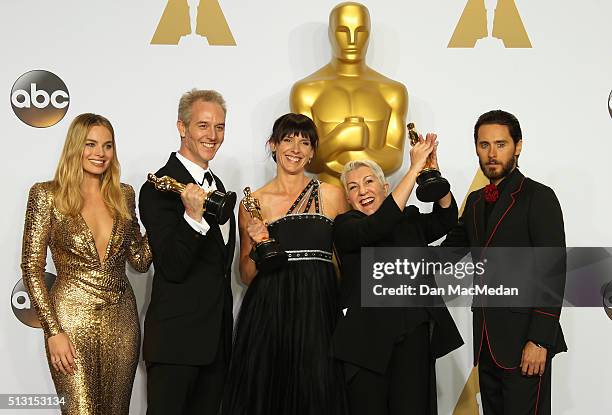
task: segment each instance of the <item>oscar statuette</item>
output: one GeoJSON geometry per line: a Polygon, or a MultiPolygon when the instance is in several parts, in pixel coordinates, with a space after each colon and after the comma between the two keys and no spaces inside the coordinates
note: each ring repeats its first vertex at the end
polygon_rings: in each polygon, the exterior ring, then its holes
{"type": "MultiPolygon", "coordinates": [[[[256,244],[251,251],[250,256],[255,262],[258,270],[264,272],[272,271],[286,265],[288,258],[287,253],[281,248],[279,243],[274,238],[268,238],[256,244]]],[[[250,186],[244,189],[245,198],[241,202],[245,209],[252,217],[263,221],[259,200],[252,196],[250,186]]]]}
{"type": "MultiPolygon", "coordinates": [[[[217,190],[214,190],[207,193],[203,205],[204,214],[209,215],[216,220],[217,223],[221,225],[227,222],[232,214],[237,198],[235,192],[229,191],[225,193],[217,190]]],[[[151,173],[147,176],[147,180],[153,184],[158,191],[181,193],[187,185],[185,185],[168,176],[164,176],[160,178],[151,173]]]]}
{"type": "MultiPolygon", "coordinates": [[[[450,190],[450,184],[441,174],[439,170],[433,166],[432,159],[432,155],[430,154],[427,159],[425,166],[417,176],[417,185],[416,194],[418,199],[423,202],[434,202],[439,200],[447,194],[450,190]]],[[[419,141],[419,137],[416,131],[414,122],[407,125],[409,138],[411,146],[416,145],[419,141]]]]}

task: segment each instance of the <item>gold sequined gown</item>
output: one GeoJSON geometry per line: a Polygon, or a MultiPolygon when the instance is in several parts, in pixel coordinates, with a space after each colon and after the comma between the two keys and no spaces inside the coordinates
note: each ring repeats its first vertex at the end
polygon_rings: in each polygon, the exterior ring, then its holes
{"type": "Polygon", "coordinates": [[[73,216],[64,215],[55,207],[52,182],[36,183],[30,191],[27,207],[23,239],[22,262],[23,279],[44,331],[48,362],[57,393],[65,396],[67,401],[63,414],[95,415],[128,414],[133,382],[138,361],[140,344],[140,327],[134,295],[126,274],[126,260],[138,271],[146,272],[153,260],[146,237],[141,235],[135,212],[135,194],[131,186],[122,183],[121,187],[133,219],[128,220],[116,217],[104,258],[101,262],[92,234],[81,215],[73,216]],[[73,375],[59,373],[51,366],[46,338],[62,331],[66,333],[75,346],[77,369],[73,375]],[[50,248],[58,277],[49,293],[43,279],[46,263],[47,247],[50,248]]]}

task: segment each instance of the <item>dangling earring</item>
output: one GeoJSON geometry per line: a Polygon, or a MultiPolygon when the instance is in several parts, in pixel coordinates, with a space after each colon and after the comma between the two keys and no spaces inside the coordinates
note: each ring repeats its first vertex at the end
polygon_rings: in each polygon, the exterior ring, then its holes
{"type": "Polygon", "coordinates": [[[276,152],[274,149],[271,153],[271,155],[274,161],[276,162],[276,152]]]}

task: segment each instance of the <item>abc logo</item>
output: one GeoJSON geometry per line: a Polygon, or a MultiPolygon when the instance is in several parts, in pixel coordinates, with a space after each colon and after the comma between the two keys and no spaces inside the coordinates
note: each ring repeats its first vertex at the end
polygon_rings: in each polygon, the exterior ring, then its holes
{"type": "MultiPolygon", "coordinates": [[[[25,325],[35,328],[40,328],[41,326],[40,322],[31,302],[30,297],[21,278],[16,284],[12,292],[11,299],[12,310],[15,316],[25,325]]],[[[57,277],[53,274],[45,272],[44,279],[45,284],[48,290],[50,290],[57,277]]]]}
{"type": "Polygon", "coordinates": [[[19,77],[13,86],[11,93],[11,105],[15,114],[20,120],[29,125],[34,127],[43,128],[52,126],[62,120],[68,109],[70,100],[68,90],[64,82],[56,75],[50,72],[43,70],[34,70],[26,73],[19,77]]]}

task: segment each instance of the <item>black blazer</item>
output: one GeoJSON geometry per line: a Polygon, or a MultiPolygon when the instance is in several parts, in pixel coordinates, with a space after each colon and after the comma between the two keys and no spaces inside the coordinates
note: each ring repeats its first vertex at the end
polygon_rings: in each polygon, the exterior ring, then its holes
{"type": "MultiPolygon", "coordinates": [[[[462,254],[471,251],[473,259],[479,258],[483,248],[490,247],[565,247],[564,225],[561,208],[555,193],[551,188],[527,178],[516,169],[506,178],[507,182],[496,203],[485,226],[485,212],[484,189],[471,192],[467,199],[464,211],[458,223],[448,235],[442,246],[464,247],[462,254]]],[[[515,368],[519,365],[525,343],[529,340],[547,346],[551,355],[568,349],[559,323],[561,303],[555,306],[533,308],[493,308],[473,307],[474,365],[478,362],[482,347],[489,347],[497,365],[504,368],[515,368]]],[[[550,275],[556,279],[549,286],[554,290],[558,298],[562,298],[565,281],[565,250],[562,248],[562,260],[559,264],[560,269],[550,275]]]]}
{"type": "Polygon", "coordinates": [[[386,372],[394,345],[402,335],[407,334],[423,323],[431,321],[435,322],[431,342],[432,355],[437,358],[461,346],[463,342],[454,322],[446,308],[361,308],[360,259],[361,247],[394,247],[407,246],[422,247],[442,237],[456,223],[457,213],[457,206],[453,198],[451,207],[443,209],[436,202],[432,213],[422,215],[416,206],[407,206],[402,213],[397,205],[390,194],[378,210],[369,217],[355,209],[335,218],[333,231],[335,248],[337,253],[341,272],[341,305],[343,309],[348,308],[345,316],[341,317],[334,332],[332,341],[335,358],[382,374],[386,372]]]}
{"type": "MultiPolygon", "coordinates": [[[[231,216],[229,240],[225,246],[219,227],[214,221],[204,216],[211,227],[205,236],[199,234],[184,220],[184,207],[177,193],[157,191],[151,183],[145,182],[140,191],[139,207],[141,219],[146,229],[152,251],[155,270],[150,302],[145,320],[143,354],[145,361],[172,364],[195,365],[208,365],[215,359],[220,334],[224,333],[226,352],[231,346],[232,318],[232,298],[230,280],[235,241],[235,217],[231,216]]],[[[184,184],[196,182],[173,152],[166,165],[156,172],[157,177],[167,175],[184,184]]],[[[225,191],[221,180],[214,176],[218,190],[225,191]]]]}

